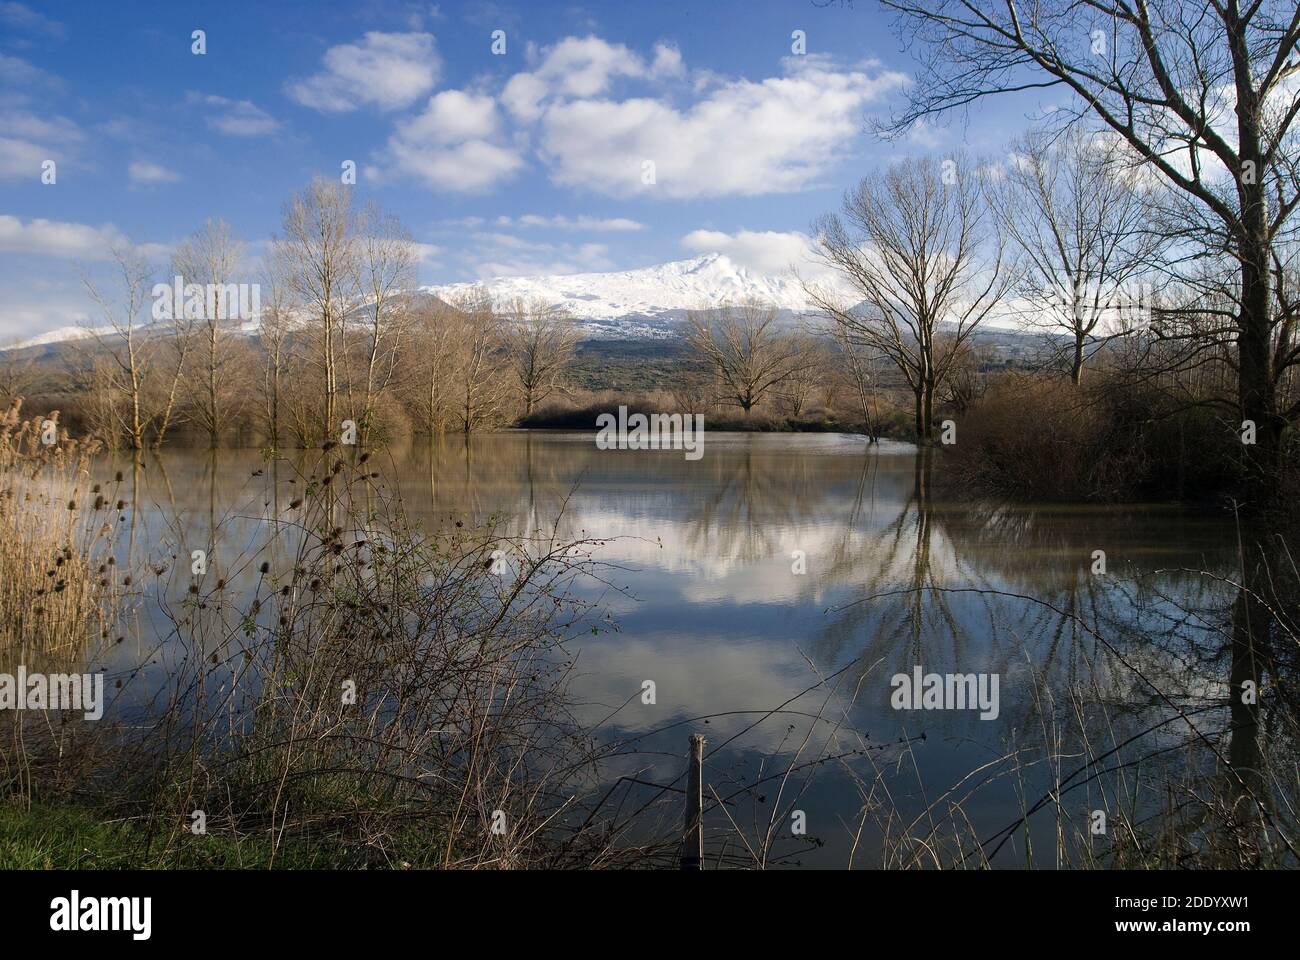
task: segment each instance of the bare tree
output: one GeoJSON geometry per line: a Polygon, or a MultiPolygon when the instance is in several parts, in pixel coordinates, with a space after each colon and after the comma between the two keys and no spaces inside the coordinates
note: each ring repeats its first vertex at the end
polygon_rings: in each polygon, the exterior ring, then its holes
{"type": "Polygon", "coordinates": [[[818,219],[816,229],[820,257],[843,277],[862,301],[862,306],[847,303],[823,286],[804,283],[809,298],[840,331],[838,336],[871,354],[883,356],[899,369],[915,396],[915,434],[921,439],[931,438],[934,401],[968,338],[1002,301],[1012,278],[1004,263],[1003,249],[983,199],[979,175],[964,169],[958,157],[939,162],[930,158],[899,163],[864,180],[844,197],[843,218],[833,214],[818,219]]]}
{"type": "Polygon", "coordinates": [[[786,376],[775,388],[785,412],[794,417],[801,417],[810,404],[817,390],[825,385],[826,373],[830,365],[826,344],[821,338],[805,333],[797,333],[790,336],[789,346],[801,360],[792,367],[786,376]]]}
{"type": "Polygon", "coordinates": [[[1056,87],[1075,96],[1054,104],[1054,115],[1064,124],[1086,116],[1105,124],[1183,205],[1185,240],[1229,251],[1237,266],[1235,327],[1239,416],[1256,424],[1256,443],[1245,446],[1250,504],[1260,509],[1275,496],[1282,428],[1300,415],[1300,398],[1280,407],[1277,388],[1300,357],[1294,303],[1279,297],[1278,276],[1294,258],[1295,227],[1291,217],[1300,201],[1300,159],[1296,147],[1296,119],[1300,114],[1300,7],[1290,0],[1095,0],[1085,3],[1061,0],[886,0],[927,57],[906,109],[890,126],[897,132],[923,118],[972,105],[993,94],[1056,87]]]}
{"type": "Polygon", "coordinates": [[[527,301],[516,299],[504,307],[505,341],[510,363],[523,398],[525,416],[529,415],[561,386],[567,370],[572,362],[579,338],[578,330],[571,315],[559,307],[540,300],[527,301]]]}
{"type": "Polygon", "coordinates": [[[717,382],[719,403],[740,407],[746,415],[805,362],[796,340],[780,331],[778,325],[779,312],[775,307],[755,301],[747,301],[738,305],[687,313],[687,344],[709,367],[717,382]]]}
{"type": "Polygon", "coordinates": [[[338,430],[339,370],[347,316],[357,305],[358,254],[350,188],[319,177],[285,204],[283,215],[283,235],[273,240],[275,252],[288,266],[286,276],[298,305],[311,320],[323,403],[320,431],[326,435],[338,430]]]}
{"type": "Polygon", "coordinates": [[[436,335],[450,358],[452,393],[448,398],[451,422],[465,433],[499,424],[510,378],[504,353],[504,330],[501,316],[495,311],[490,295],[485,289],[477,288],[456,298],[438,317],[441,328],[436,335]]]}
{"type": "Polygon", "coordinates": [[[408,348],[399,358],[398,381],[405,400],[419,412],[419,420],[430,435],[446,431],[451,420],[457,392],[454,384],[458,330],[461,320],[455,310],[446,303],[431,299],[414,307],[408,348]]]}
{"type": "MultiPolygon", "coordinates": [[[[189,341],[185,328],[196,321],[200,334],[198,347],[202,376],[191,391],[191,417],[208,435],[211,447],[217,446],[221,433],[238,414],[239,392],[233,389],[230,377],[236,352],[233,348],[229,321],[238,318],[226,316],[226,306],[233,302],[229,296],[212,296],[205,291],[224,291],[234,278],[242,255],[243,244],[233,237],[230,227],[224,220],[210,220],[178,246],[172,257],[172,273],[182,278],[184,285],[197,284],[205,288],[202,316],[194,317],[188,305],[174,304],[172,322],[178,335],[189,341]],[[183,314],[184,320],[177,319],[176,314],[183,314]]],[[[180,355],[174,372],[179,379],[185,357],[180,355]]]]}
{"type": "Polygon", "coordinates": [[[145,436],[153,417],[145,408],[143,398],[149,374],[149,366],[140,329],[140,315],[148,298],[150,271],[146,260],[127,244],[117,244],[110,250],[119,289],[115,296],[106,292],[83,271],[82,281],[92,299],[97,305],[106,324],[104,328],[88,327],[91,339],[112,361],[107,365],[94,365],[98,374],[106,379],[107,389],[122,397],[126,410],[123,427],[132,450],[144,450],[145,436]]]}
{"type": "Polygon", "coordinates": [[[670,391],[675,407],[685,413],[705,413],[714,405],[712,383],[707,374],[702,371],[689,368],[682,371],[670,391]]]}
{"type": "Polygon", "coordinates": [[[68,372],[72,389],[82,400],[82,413],[88,434],[100,440],[110,449],[117,451],[129,431],[125,412],[128,408],[127,397],[120,391],[119,370],[116,362],[101,349],[79,350],[77,360],[69,365],[68,372]]]}
{"type": "Polygon", "coordinates": [[[1151,311],[1150,293],[1136,288],[1160,242],[1159,234],[1145,229],[1146,207],[1133,179],[1118,160],[1114,143],[1077,128],[1060,137],[1039,128],[1014,145],[1012,159],[1001,176],[990,181],[990,195],[1000,228],[1018,251],[1023,269],[1016,287],[1027,322],[1068,338],[1070,377],[1077,386],[1082,380],[1084,364],[1101,345],[1114,336],[1132,331],[1139,311],[1151,311]]]}
{"type": "Polygon", "coordinates": [[[988,382],[981,372],[982,368],[989,360],[989,351],[980,349],[967,342],[958,353],[946,379],[939,399],[954,410],[958,416],[964,415],[968,410],[985,392],[988,382]]]}
{"type": "Polygon", "coordinates": [[[283,357],[284,367],[280,378],[279,409],[281,425],[288,430],[297,446],[306,448],[320,443],[323,428],[321,417],[321,399],[325,391],[324,374],[318,358],[316,341],[304,343],[301,350],[292,349],[293,341],[289,341],[291,348],[283,357]]]}
{"type": "Polygon", "coordinates": [[[408,326],[409,311],[402,295],[414,282],[416,250],[410,234],[395,217],[383,213],[372,203],[364,210],[358,228],[357,254],[359,275],[359,295],[363,303],[365,330],[363,345],[365,366],[364,394],[359,423],[359,438],[363,446],[367,443],[374,425],[376,399],[388,386],[394,373],[396,358],[408,326]]]}
{"type": "Polygon", "coordinates": [[[183,309],[169,321],[163,321],[167,329],[159,334],[162,339],[161,352],[170,368],[167,390],[154,439],[155,448],[163,444],[176,416],[177,404],[181,383],[187,369],[187,363],[195,341],[194,321],[186,317],[183,309]]]}
{"type": "Polygon", "coordinates": [[[869,354],[864,345],[842,324],[830,323],[830,331],[834,337],[837,348],[837,359],[851,386],[870,441],[877,443],[879,436],[873,404],[875,397],[876,364],[877,358],[869,354]]]}
{"type": "Polygon", "coordinates": [[[258,333],[264,356],[264,367],[262,381],[263,415],[267,437],[272,449],[278,448],[281,434],[282,381],[289,356],[289,342],[294,316],[293,290],[287,272],[289,265],[273,250],[263,263],[261,274],[262,291],[258,333]]]}

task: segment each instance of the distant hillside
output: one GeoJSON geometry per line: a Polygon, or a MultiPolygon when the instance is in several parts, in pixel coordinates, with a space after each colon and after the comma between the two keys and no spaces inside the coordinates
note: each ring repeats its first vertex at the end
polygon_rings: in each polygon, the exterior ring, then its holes
{"type": "MultiPolygon", "coordinates": [[[[653,385],[663,374],[688,360],[681,339],[687,311],[756,300],[776,306],[783,325],[794,326],[813,318],[810,306],[799,283],[793,277],[763,275],[736,264],[725,255],[714,253],[636,270],[565,275],[498,278],[481,282],[422,287],[407,296],[433,306],[477,289],[487,289],[498,304],[517,298],[542,300],[562,307],[576,318],[584,338],[575,376],[579,384],[594,389],[620,389],[653,385]]],[[[36,335],[9,348],[0,348],[0,354],[57,364],[90,344],[91,331],[71,326],[36,335]]],[[[1026,364],[1042,349],[1043,337],[1001,328],[978,330],[972,342],[990,347],[999,363],[1026,364]]],[[[229,322],[232,334],[256,336],[258,320],[229,322]]],[[[145,338],[170,332],[166,326],[145,324],[136,329],[145,338]]],[[[111,336],[110,330],[100,330],[100,335],[111,336]]]]}

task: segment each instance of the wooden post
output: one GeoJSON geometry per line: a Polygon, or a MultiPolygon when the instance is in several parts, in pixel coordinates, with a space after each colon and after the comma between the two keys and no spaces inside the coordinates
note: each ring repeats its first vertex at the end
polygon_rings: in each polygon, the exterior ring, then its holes
{"type": "Polygon", "coordinates": [[[686,870],[703,870],[702,783],[702,771],[705,737],[699,734],[693,734],[690,739],[690,750],[686,796],[683,845],[679,869],[686,870]]]}

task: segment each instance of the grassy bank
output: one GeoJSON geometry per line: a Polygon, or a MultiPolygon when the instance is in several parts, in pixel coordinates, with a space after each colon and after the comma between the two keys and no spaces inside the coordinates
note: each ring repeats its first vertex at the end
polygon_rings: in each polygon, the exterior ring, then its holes
{"type": "Polygon", "coordinates": [[[276,848],[263,837],[159,835],[130,820],[118,819],[112,811],[99,810],[91,806],[5,804],[0,804],[0,870],[82,869],[86,870],[217,869],[327,869],[365,866],[364,851],[296,840],[276,848]]]}

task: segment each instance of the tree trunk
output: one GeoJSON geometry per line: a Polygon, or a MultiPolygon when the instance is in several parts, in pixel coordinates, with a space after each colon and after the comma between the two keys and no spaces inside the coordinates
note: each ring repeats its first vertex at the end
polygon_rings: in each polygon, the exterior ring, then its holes
{"type": "Polygon", "coordinates": [[[924,424],[925,436],[927,440],[932,439],[933,429],[933,418],[934,396],[937,389],[932,377],[926,380],[924,387],[924,424]]]}
{"type": "Polygon", "coordinates": [[[173,412],[179,381],[183,374],[184,356],[182,355],[172,380],[165,409],[162,415],[159,428],[154,442],[155,448],[159,448],[163,445],[173,412]]]}
{"type": "Polygon", "coordinates": [[[219,422],[217,380],[217,331],[216,320],[210,322],[209,333],[208,382],[209,404],[209,419],[210,444],[214,449],[218,444],[219,422]]]}
{"type": "Polygon", "coordinates": [[[332,318],[328,305],[324,315],[324,342],[323,346],[325,370],[325,416],[324,431],[326,440],[338,426],[334,423],[336,398],[336,378],[332,318]]]}
{"type": "MultiPolygon", "coordinates": [[[[1255,422],[1256,442],[1245,447],[1246,470],[1245,496],[1247,512],[1259,514],[1273,502],[1276,492],[1282,423],[1277,414],[1271,355],[1271,301],[1269,216],[1261,147],[1260,117],[1262,108],[1254,85],[1243,25],[1239,22],[1229,24],[1229,39],[1233,55],[1234,79],[1237,96],[1238,153],[1244,168],[1233,172],[1237,182],[1243,230],[1238,246],[1241,269],[1241,313],[1238,326],[1239,402],[1242,419],[1255,422]]],[[[1237,12],[1232,4],[1233,19],[1237,12]]]]}
{"type": "Polygon", "coordinates": [[[1266,238],[1265,205],[1261,194],[1258,202],[1247,207],[1247,225],[1251,235],[1241,244],[1241,310],[1238,335],[1239,376],[1238,383],[1239,401],[1242,419],[1255,423],[1255,444],[1245,444],[1246,473],[1244,490],[1247,511],[1258,514],[1273,502],[1277,485],[1282,424],[1277,414],[1271,366],[1271,283],[1267,267],[1269,247],[1266,238]]]}

